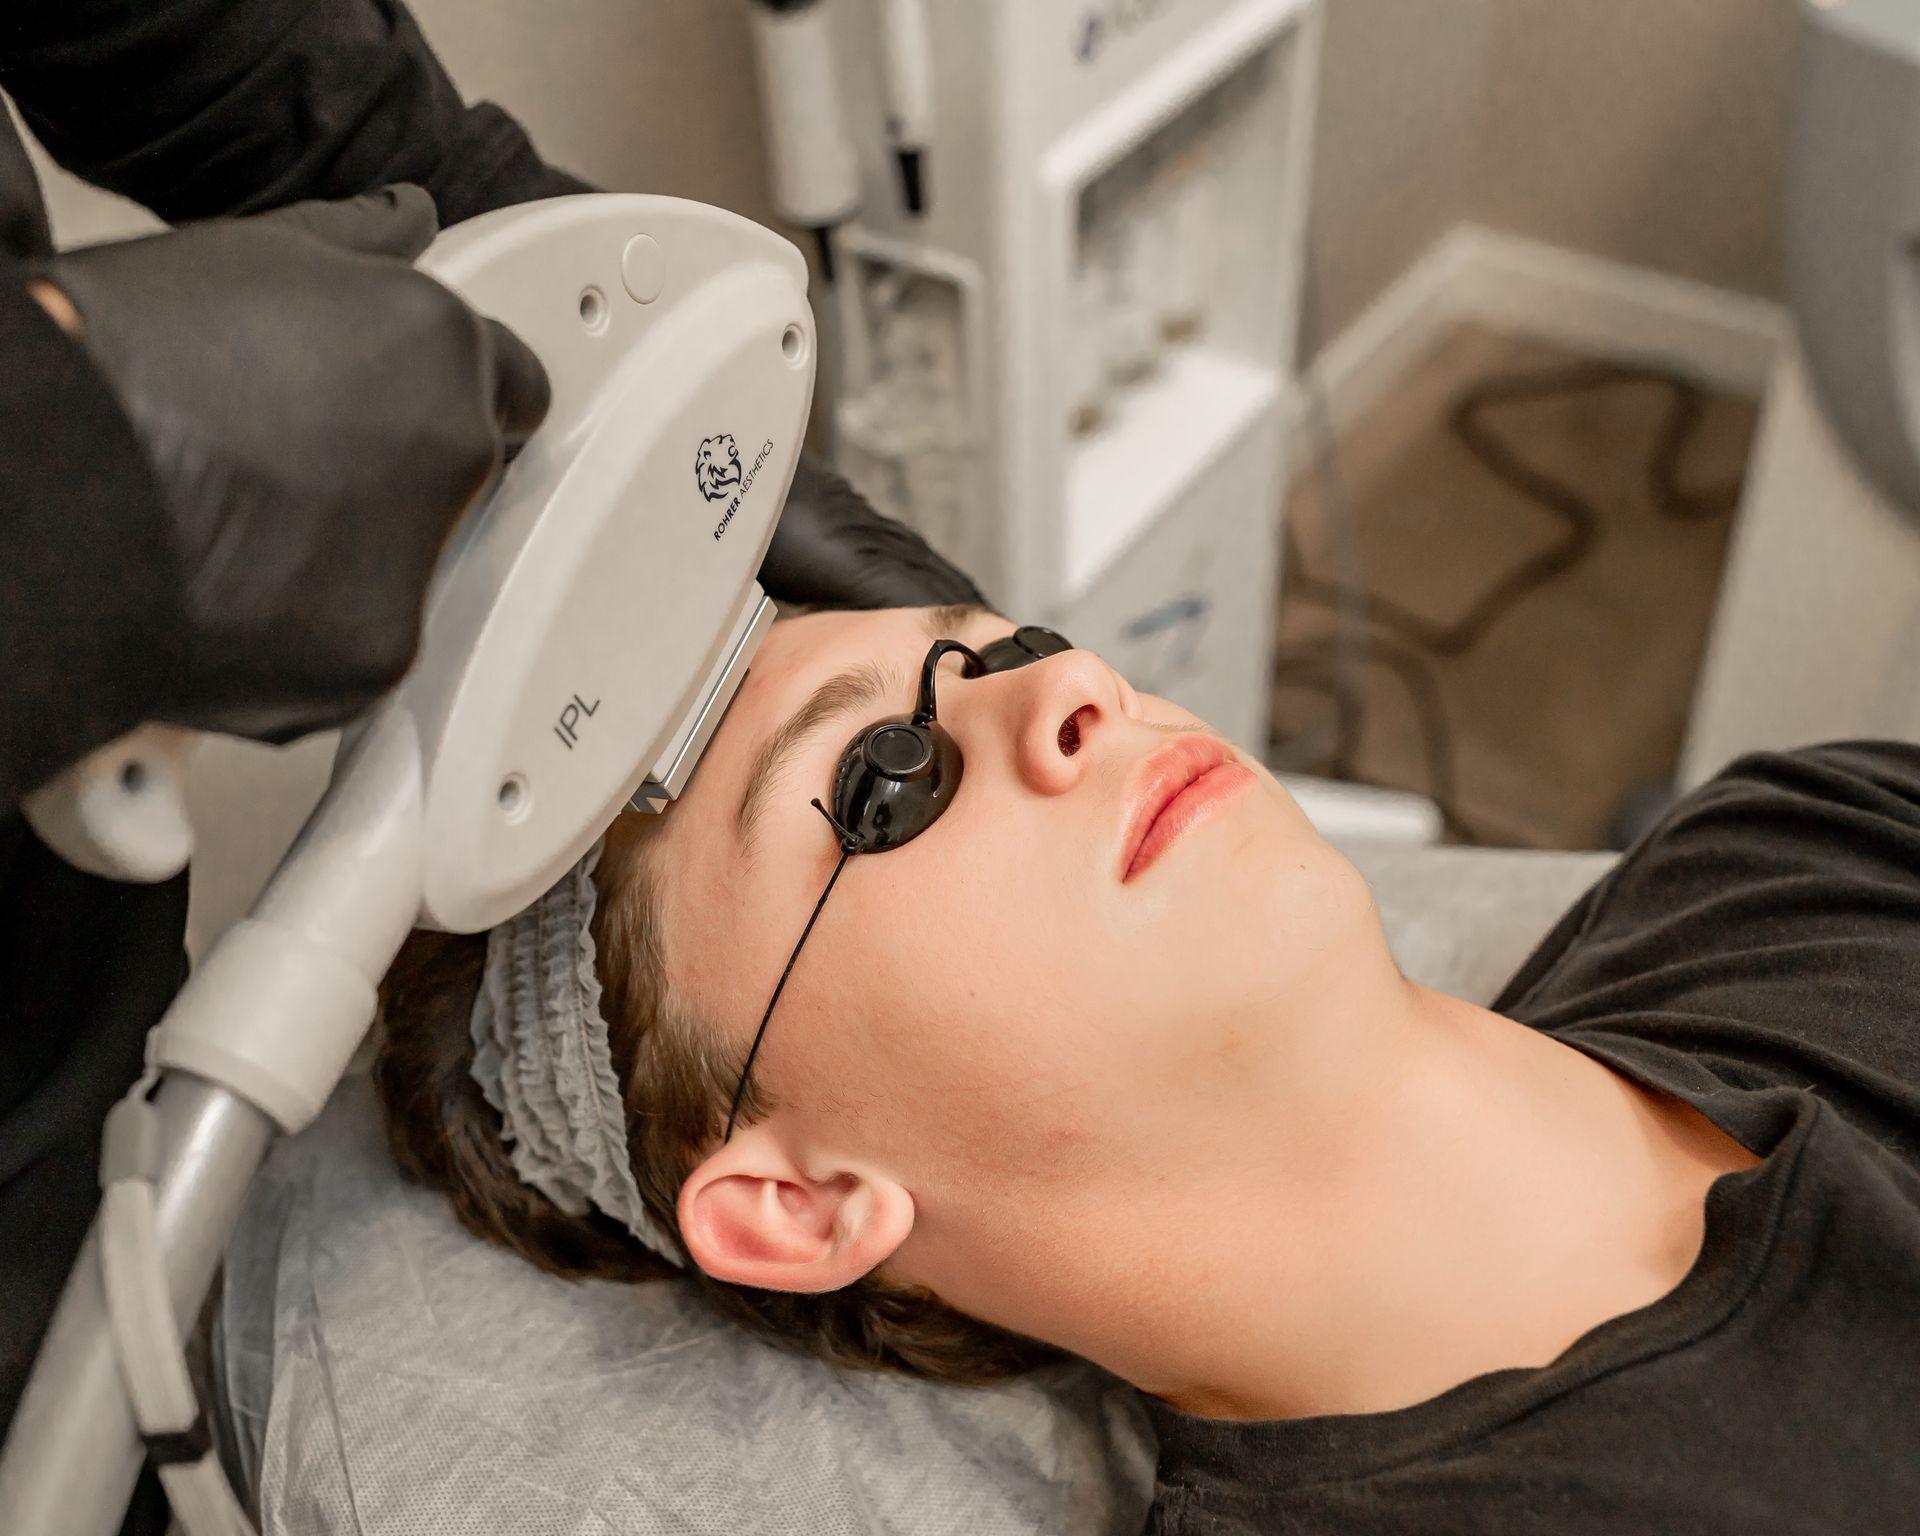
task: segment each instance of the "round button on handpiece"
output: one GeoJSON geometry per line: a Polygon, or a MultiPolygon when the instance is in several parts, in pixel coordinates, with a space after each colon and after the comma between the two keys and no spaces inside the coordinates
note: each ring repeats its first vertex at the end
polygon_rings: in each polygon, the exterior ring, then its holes
{"type": "Polygon", "coordinates": [[[622,254],[621,269],[624,286],[635,301],[644,304],[652,303],[663,290],[666,278],[665,256],[656,240],[646,234],[636,234],[628,241],[622,254]]]}

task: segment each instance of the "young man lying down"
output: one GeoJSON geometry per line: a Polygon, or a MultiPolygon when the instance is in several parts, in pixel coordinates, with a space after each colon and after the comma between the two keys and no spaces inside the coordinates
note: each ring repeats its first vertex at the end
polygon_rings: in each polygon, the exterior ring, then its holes
{"type": "Polygon", "coordinates": [[[661,818],[621,817],[601,851],[516,922],[479,939],[417,939],[390,982],[379,1084],[402,1164],[449,1195],[468,1226],[554,1272],[647,1278],[684,1265],[731,1317],[836,1361],[969,1382],[1016,1372],[1058,1350],[1088,1357],[1148,1393],[1162,1447],[1153,1525],[1159,1531],[1782,1531],[1911,1529],[1920,1479],[1920,752],[1869,745],[1752,760],[1691,797],[1566,916],[1491,1011],[1411,985],[1394,968],[1365,884],[1256,762],[1065,640],[974,608],[814,614],[777,624],[685,796],[661,818]]]}

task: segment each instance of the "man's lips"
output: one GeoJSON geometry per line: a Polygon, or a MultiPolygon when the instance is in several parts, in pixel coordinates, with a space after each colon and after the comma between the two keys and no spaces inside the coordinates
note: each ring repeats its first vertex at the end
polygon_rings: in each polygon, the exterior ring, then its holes
{"type": "Polygon", "coordinates": [[[1173,842],[1253,778],[1225,742],[1211,736],[1195,734],[1184,737],[1151,757],[1142,767],[1127,798],[1118,865],[1119,878],[1125,883],[1143,872],[1173,842]]]}

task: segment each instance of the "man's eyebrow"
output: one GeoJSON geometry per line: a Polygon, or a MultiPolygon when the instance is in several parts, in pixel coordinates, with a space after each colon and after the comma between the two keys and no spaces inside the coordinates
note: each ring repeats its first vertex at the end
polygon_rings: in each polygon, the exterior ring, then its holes
{"type": "Polygon", "coordinates": [[[832,718],[856,708],[873,705],[899,689],[901,676],[868,661],[848,668],[821,683],[800,707],[767,737],[756,754],[735,818],[741,842],[750,847],[753,830],[766,805],[782,771],[816,731],[832,718]]]}
{"type": "Polygon", "coordinates": [[[957,638],[961,630],[972,621],[997,616],[991,608],[979,603],[962,603],[931,607],[924,612],[923,618],[928,640],[935,641],[946,638],[957,638]]]}

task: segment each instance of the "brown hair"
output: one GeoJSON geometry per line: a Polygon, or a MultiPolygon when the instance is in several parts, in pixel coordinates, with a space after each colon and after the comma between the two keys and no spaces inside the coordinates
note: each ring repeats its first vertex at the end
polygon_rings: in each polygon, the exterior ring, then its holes
{"type": "MultiPolygon", "coordinates": [[[[408,942],[382,989],[382,1036],[374,1074],[395,1156],[408,1176],[447,1194],[459,1219],[470,1230],[556,1275],[640,1281],[679,1273],[606,1217],[568,1215],[517,1177],[503,1143],[500,1120],[472,1078],[469,1018],[484,968],[486,937],[418,933],[408,942]]],[[[649,1213],[679,1244],[678,1191],[722,1132],[740,1062],[670,994],[658,942],[659,884],[648,853],[652,835],[638,817],[622,816],[610,833],[596,875],[598,900],[593,926],[612,1060],[623,1083],[632,1168],[649,1213]]],[[[956,1383],[1000,1380],[1059,1357],[1050,1347],[967,1317],[925,1290],[870,1274],[846,1289],[822,1294],[787,1294],[722,1283],[689,1264],[688,1270],[716,1310],[755,1331],[845,1367],[891,1369],[956,1383]]],[[[751,1084],[740,1111],[743,1125],[765,1115],[765,1100],[751,1084]]]]}

